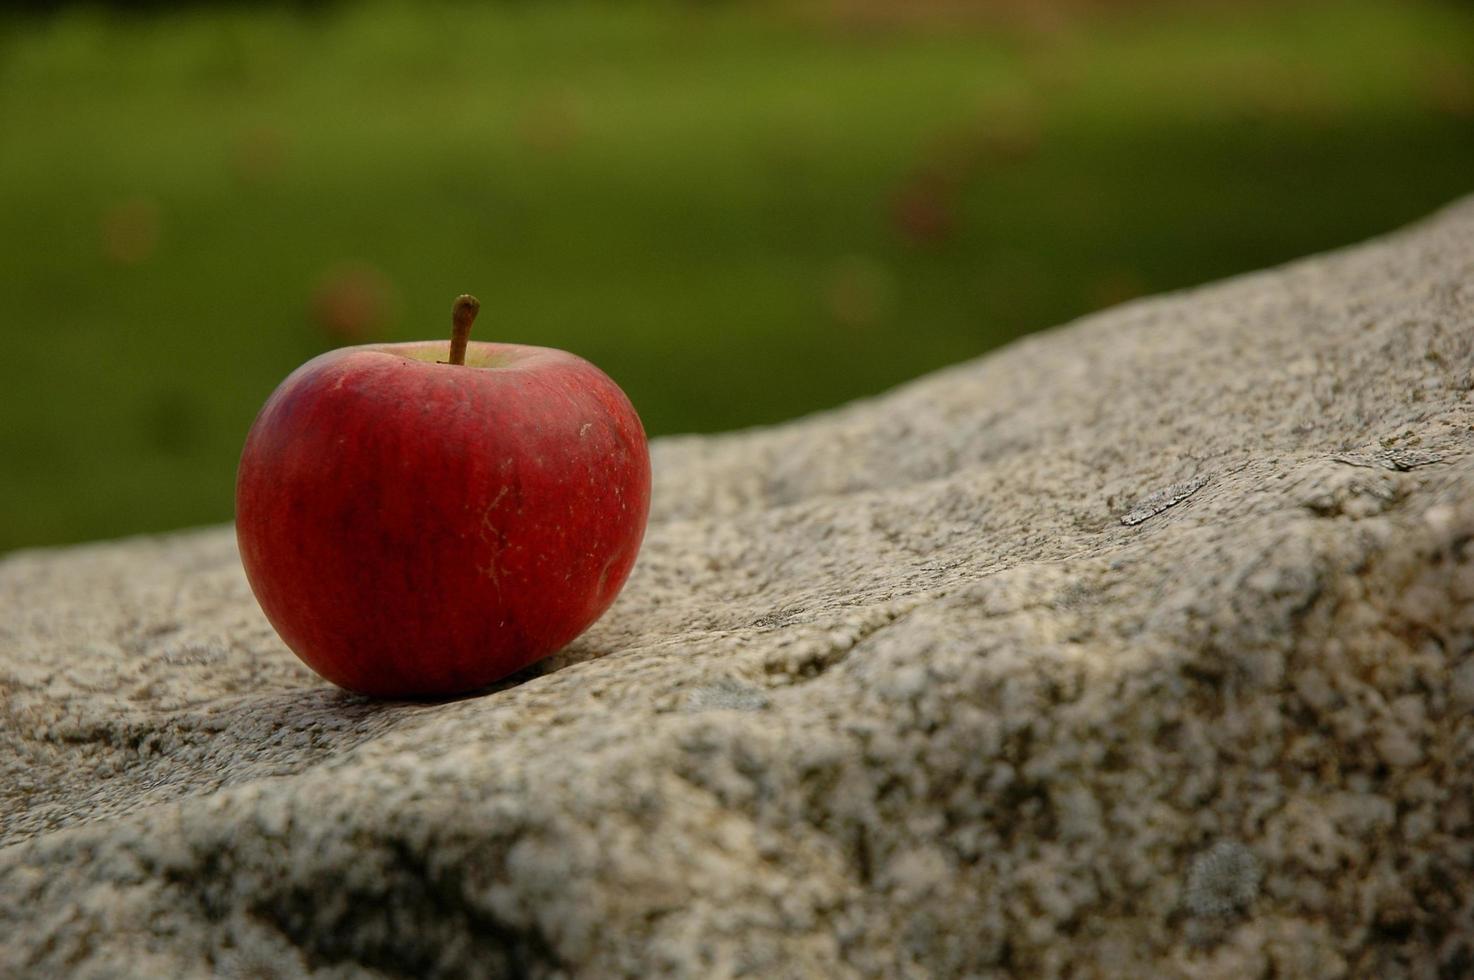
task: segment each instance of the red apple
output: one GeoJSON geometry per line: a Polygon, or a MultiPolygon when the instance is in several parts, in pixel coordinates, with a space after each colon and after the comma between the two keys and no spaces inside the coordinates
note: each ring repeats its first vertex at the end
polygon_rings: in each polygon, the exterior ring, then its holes
{"type": "Polygon", "coordinates": [[[294,371],[270,396],[247,436],[236,481],[237,540],[248,580],[268,619],[291,649],[324,678],[351,690],[381,697],[450,695],[476,690],[565,646],[610,607],[635,562],[649,512],[650,466],[644,427],[618,385],[593,365],[567,352],[529,346],[466,341],[478,304],[469,296],[457,300],[453,341],[350,346],[321,355],[294,371]]]}

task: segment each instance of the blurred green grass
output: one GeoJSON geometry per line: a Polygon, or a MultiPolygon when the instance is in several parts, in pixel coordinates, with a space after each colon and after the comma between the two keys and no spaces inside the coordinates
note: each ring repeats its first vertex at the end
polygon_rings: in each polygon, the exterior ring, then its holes
{"type": "Polygon", "coordinates": [[[1354,2],[1132,9],[1032,21],[868,26],[762,6],[358,4],[322,12],[226,8],[122,20],[82,7],[48,20],[0,20],[0,455],[0,550],[229,519],[235,459],[248,424],[266,395],[298,362],[356,335],[388,340],[444,336],[452,297],[471,290],[484,301],[476,337],[566,347],[600,364],[628,390],[652,433],[716,430],[779,420],[869,393],[1115,301],[1253,269],[1392,229],[1474,187],[1474,12],[1448,3],[1360,0],[1354,2]]]}

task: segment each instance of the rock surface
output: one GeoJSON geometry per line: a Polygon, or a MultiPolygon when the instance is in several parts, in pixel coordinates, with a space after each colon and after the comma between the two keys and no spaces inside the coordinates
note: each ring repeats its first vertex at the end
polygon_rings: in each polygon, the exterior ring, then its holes
{"type": "Polygon", "coordinates": [[[613,611],[565,654],[487,696],[438,704],[373,704],[326,687],[282,648],[248,594],[229,528],[12,556],[0,563],[0,976],[945,977],[1425,977],[1474,976],[1474,198],[1404,233],[1336,254],[1111,311],[843,409],[771,429],[657,443],[655,511],[640,565],[613,611]]]}

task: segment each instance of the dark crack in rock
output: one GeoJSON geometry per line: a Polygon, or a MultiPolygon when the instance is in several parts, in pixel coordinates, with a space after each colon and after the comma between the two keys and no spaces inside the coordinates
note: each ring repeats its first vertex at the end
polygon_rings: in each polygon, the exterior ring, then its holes
{"type": "Polygon", "coordinates": [[[1133,507],[1129,512],[1121,517],[1121,523],[1126,526],[1135,526],[1159,514],[1185,500],[1204,486],[1208,481],[1207,475],[1199,475],[1187,480],[1176,483],[1150,494],[1133,507]]]}

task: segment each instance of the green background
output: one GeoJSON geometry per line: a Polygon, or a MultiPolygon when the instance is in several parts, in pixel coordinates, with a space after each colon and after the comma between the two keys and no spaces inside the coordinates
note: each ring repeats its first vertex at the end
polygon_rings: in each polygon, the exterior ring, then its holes
{"type": "Polygon", "coordinates": [[[923,15],[906,5],[354,4],[318,9],[214,8],[126,17],[83,6],[48,18],[0,21],[0,550],[228,520],[235,462],[247,425],[271,389],[300,361],[342,342],[443,337],[453,296],[471,290],[484,302],[476,337],[566,347],[598,363],[627,390],[653,434],[764,424],[840,403],[1118,301],[1257,268],[1387,231],[1474,188],[1474,11],[1454,3],[1365,0],[1349,3],[972,8],[943,4],[923,15]]]}

